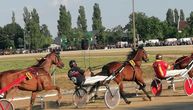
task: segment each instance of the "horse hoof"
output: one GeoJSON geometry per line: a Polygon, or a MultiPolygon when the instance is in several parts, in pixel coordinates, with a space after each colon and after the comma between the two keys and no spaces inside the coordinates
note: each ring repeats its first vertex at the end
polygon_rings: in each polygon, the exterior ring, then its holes
{"type": "Polygon", "coordinates": [[[130,101],[125,101],[126,104],[130,104],[132,102],[130,101]]]}
{"type": "Polygon", "coordinates": [[[144,101],[148,101],[147,97],[142,97],[143,102],[144,101]]]}
{"type": "Polygon", "coordinates": [[[149,101],[152,101],[151,97],[149,97],[149,101]]]}
{"type": "Polygon", "coordinates": [[[59,99],[57,102],[56,100],[57,105],[60,106],[61,102],[59,99]]]}

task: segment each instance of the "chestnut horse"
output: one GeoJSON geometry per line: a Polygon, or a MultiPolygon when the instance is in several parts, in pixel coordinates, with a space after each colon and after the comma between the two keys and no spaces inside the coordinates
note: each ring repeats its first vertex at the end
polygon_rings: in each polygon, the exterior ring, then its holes
{"type": "Polygon", "coordinates": [[[149,99],[150,101],[151,99],[151,98],[148,94],[145,89],[146,84],[145,83],[142,76],[143,71],[142,70],[140,67],[142,62],[142,60],[146,62],[148,61],[148,56],[146,52],[143,48],[143,46],[141,46],[135,51],[134,49],[129,56],[128,55],[127,61],[123,62],[111,62],[103,66],[101,74],[110,76],[109,75],[114,73],[117,76],[114,79],[115,82],[119,85],[120,93],[122,97],[127,104],[128,104],[132,103],[126,99],[125,94],[123,89],[123,85],[122,81],[135,81],[140,87],[140,89],[142,89],[149,99]]]}
{"type": "MultiPolygon", "coordinates": [[[[59,103],[62,96],[60,92],[60,88],[57,86],[52,85],[51,76],[49,73],[50,67],[51,69],[52,64],[55,64],[58,68],[62,68],[65,66],[60,58],[59,54],[54,51],[39,60],[37,64],[30,67],[26,69],[20,70],[11,70],[5,71],[0,73],[0,88],[6,87],[6,86],[14,81],[20,77],[24,75],[26,75],[26,73],[30,74],[31,78],[32,79],[27,79],[23,81],[18,85],[14,86],[17,87],[21,90],[28,91],[32,91],[32,95],[30,101],[30,109],[32,109],[36,96],[36,95],[39,91],[46,90],[57,90],[58,94],[58,103],[59,103]],[[41,86],[41,89],[39,89],[39,86],[41,86]]],[[[7,95],[9,91],[8,91],[4,93],[4,97],[5,99],[7,95]]]]}
{"type": "MultiPolygon", "coordinates": [[[[193,60],[193,54],[192,52],[191,56],[183,56],[177,59],[174,64],[174,69],[182,69],[186,68],[189,63],[193,60]]],[[[191,69],[188,73],[189,77],[191,77],[192,79],[193,75],[193,69],[191,69]]]]}

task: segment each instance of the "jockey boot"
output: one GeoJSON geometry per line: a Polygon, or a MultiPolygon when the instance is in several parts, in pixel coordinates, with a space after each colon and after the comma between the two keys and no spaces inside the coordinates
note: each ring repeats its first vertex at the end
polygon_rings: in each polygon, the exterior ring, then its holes
{"type": "Polygon", "coordinates": [[[120,94],[121,96],[124,100],[126,104],[130,104],[131,102],[132,101],[128,101],[126,97],[124,92],[123,91],[121,92],[120,90],[120,94]]]}

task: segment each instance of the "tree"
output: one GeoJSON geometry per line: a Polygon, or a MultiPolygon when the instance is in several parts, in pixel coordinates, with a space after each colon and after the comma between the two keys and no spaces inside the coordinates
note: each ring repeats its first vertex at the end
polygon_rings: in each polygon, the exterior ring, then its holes
{"type": "Polygon", "coordinates": [[[71,27],[71,17],[69,11],[68,13],[65,7],[66,6],[60,5],[60,6],[59,12],[60,11],[59,15],[58,26],[57,25],[58,29],[58,36],[66,35],[66,36],[70,33],[71,27]]]}
{"type": "Polygon", "coordinates": [[[30,26],[30,33],[31,41],[30,39],[31,43],[30,42],[31,46],[30,44],[31,48],[31,49],[36,50],[40,48],[41,48],[41,43],[39,39],[41,38],[40,28],[39,21],[39,16],[36,10],[37,9],[33,9],[31,13],[30,26]]]}
{"type": "Polygon", "coordinates": [[[86,22],[87,22],[84,8],[85,7],[81,6],[79,8],[79,14],[77,22],[78,29],[84,32],[87,32],[87,26],[86,22]]]}
{"type": "Polygon", "coordinates": [[[26,7],[24,7],[24,14],[23,14],[25,25],[25,39],[26,39],[28,43],[28,47],[30,50],[31,53],[31,50],[38,50],[38,49],[47,47],[52,42],[51,40],[51,36],[48,29],[46,25],[43,25],[41,28],[40,25],[39,16],[37,11],[35,10],[37,9],[33,9],[30,13],[26,7]],[[46,33],[46,34],[44,33],[45,31],[46,33]]]}
{"type": "Polygon", "coordinates": [[[31,17],[31,13],[28,11],[27,7],[24,7],[23,11],[24,9],[23,17],[25,25],[24,28],[24,38],[25,36],[24,41],[24,47],[25,45],[27,49],[30,49],[31,40],[30,31],[30,25],[31,19],[30,21],[31,17]]]}
{"type": "Polygon", "coordinates": [[[98,43],[100,47],[98,48],[103,48],[105,42],[104,41],[105,37],[104,39],[105,35],[104,37],[104,31],[105,29],[102,25],[101,10],[100,12],[99,4],[95,3],[93,7],[93,11],[94,9],[92,20],[93,20],[92,29],[94,31],[99,31],[98,35],[97,33],[97,39],[96,37],[97,43],[97,45],[98,43]]]}
{"type": "Polygon", "coordinates": [[[172,26],[173,24],[174,26],[174,19],[173,10],[172,9],[168,9],[166,16],[166,20],[168,24],[172,26]]]}
{"type": "Polygon", "coordinates": [[[185,20],[185,16],[183,11],[184,10],[180,9],[180,20],[184,21],[185,20]]]}
{"type": "Polygon", "coordinates": [[[15,14],[16,13],[12,12],[12,23],[15,23],[15,14]]]}
{"type": "Polygon", "coordinates": [[[57,25],[58,29],[58,36],[66,42],[62,42],[66,44],[62,44],[62,47],[65,48],[69,45],[66,43],[71,42],[70,37],[69,39],[71,32],[71,16],[69,10],[68,13],[64,5],[60,5],[59,11],[59,15],[58,26],[57,25]]]}
{"type": "Polygon", "coordinates": [[[12,12],[12,23],[5,25],[3,28],[4,35],[2,36],[5,36],[9,43],[9,45],[7,46],[14,48],[22,48],[23,46],[23,30],[20,25],[15,22],[15,14],[16,13],[12,12]]]}
{"type": "Polygon", "coordinates": [[[101,10],[100,12],[99,4],[95,3],[93,8],[94,10],[92,20],[93,20],[92,29],[93,30],[98,30],[102,29],[103,26],[102,25],[101,10]]]}
{"type": "Polygon", "coordinates": [[[175,23],[177,27],[177,25],[179,20],[179,16],[178,11],[177,9],[174,9],[174,13],[175,23]]]}
{"type": "Polygon", "coordinates": [[[190,17],[187,18],[188,26],[189,24],[189,30],[188,28],[190,36],[193,36],[193,10],[190,14],[190,17]]]}
{"type": "Polygon", "coordinates": [[[41,47],[46,48],[49,46],[51,46],[49,45],[53,42],[52,39],[52,34],[51,36],[49,29],[48,31],[48,26],[45,24],[43,24],[40,28],[41,36],[41,40],[40,38],[41,42],[41,47]]]}

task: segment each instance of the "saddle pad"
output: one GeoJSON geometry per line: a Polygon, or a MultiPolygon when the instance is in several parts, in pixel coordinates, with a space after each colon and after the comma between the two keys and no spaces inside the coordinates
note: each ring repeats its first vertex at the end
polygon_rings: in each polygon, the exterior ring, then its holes
{"type": "Polygon", "coordinates": [[[108,76],[96,76],[92,77],[87,77],[83,85],[92,84],[93,84],[100,81],[104,81],[108,76]]]}

